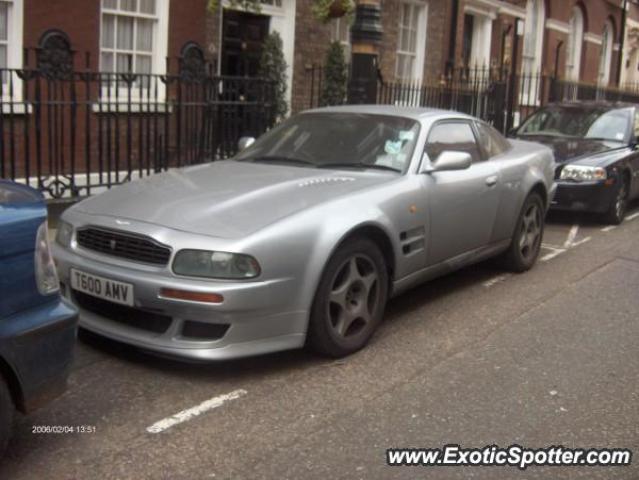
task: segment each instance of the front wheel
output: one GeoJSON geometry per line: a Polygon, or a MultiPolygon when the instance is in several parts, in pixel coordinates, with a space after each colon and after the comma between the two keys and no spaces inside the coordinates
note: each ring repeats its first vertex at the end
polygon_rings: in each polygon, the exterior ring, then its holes
{"type": "Polygon", "coordinates": [[[358,238],[347,242],[338,249],[326,266],[315,297],[311,312],[308,335],[308,345],[318,353],[333,357],[341,357],[351,354],[365,346],[382,319],[388,295],[388,274],[384,257],[376,244],[364,238],[358,238]]]}
{"type": "Polygon", "coordinates": [[[0,376],[0,460],[2,457],[10,436],[14,407],[10,393],[6,384],[1,375],[0,376]]]}
{"type": "Polygon", "coordinates": [[[622,177],[620,180],[615,197],[608,210],[604,215],[604,222],[609,224],[618,225],[622,223],[626,215],[628,196],[629,188],[627,179],[622,177]]]}
{"type": "Polygon", "coordinates": [[[539,255],[544,231],[544,223],[545,211],[544,204],[540,196],[536,193],[531,193],[525,201],[518,219],[510,245],[504,256],[505,263],[507,268],[515,272],[523,272],[529,270],[535,263],[539,255]]]}

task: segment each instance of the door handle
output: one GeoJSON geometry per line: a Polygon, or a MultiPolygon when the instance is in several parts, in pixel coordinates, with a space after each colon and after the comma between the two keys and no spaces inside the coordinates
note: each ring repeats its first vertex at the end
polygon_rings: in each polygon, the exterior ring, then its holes
{"type": "Polygon", "coordinates": [[[493,175],[486,178],[485,182],[487,186],[491,187],[497,184],[498,180],[498,176],[497,175],[493,175]]]}

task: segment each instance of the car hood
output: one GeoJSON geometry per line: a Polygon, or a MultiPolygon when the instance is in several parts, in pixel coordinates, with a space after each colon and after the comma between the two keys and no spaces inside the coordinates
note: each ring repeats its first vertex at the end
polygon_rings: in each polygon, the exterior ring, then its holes
{"type": "Polygon", "coordinates": [[[585,139],[565,138],[543,135],[527,135],[518,137],[523,140],[538,142],[552,148],[555,158],[556,164],[564,164],[579,159],[590,156],[605,157],[605,155],[600,155],[611,151],[618,150],[626,146],[617,142],[585,139]]]}
{"type": "Polygon", "coordinates": [[[238,238],[252,233],[279,220],[303,210],[364,188],[394,179],[398,176],[391,172],[341,170],[322,170],[314,168],[259,164],[233,161],[219,161],[198,166],[172,170],[119,186],[105,193],[85,200],[76,205],[73,210],[92,215],[108,216],[156,224],[183,231],[225,238],[238,238]]]}

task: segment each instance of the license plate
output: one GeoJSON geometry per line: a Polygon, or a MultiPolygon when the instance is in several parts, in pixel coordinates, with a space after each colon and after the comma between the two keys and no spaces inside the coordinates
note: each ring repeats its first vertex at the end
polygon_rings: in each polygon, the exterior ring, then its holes
{"type": "Polygon", "coordinates": [[[113,280],[73,269],[71,269],[71,285],[74,290],[102,299],[123,305],[134,306],[134,298],[133,285],[126,283],[113,280]]]}

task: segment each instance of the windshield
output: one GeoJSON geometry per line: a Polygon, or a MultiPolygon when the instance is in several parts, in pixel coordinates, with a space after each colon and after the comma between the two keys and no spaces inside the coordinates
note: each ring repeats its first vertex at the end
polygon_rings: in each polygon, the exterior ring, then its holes
{"type": "Polygon", "coordinates": [[[407,118],[372,114],[323,112],[302,114],[292,117],[261,137],[251,146],[237,155],[236,160],[244,161],[267,162],[322,168],[373,168],[405,172],[409,164],[419,132],[419,122],[407,118]]]}
{"type": "Polygon", "coordinates": [[[563,137],[576,137],[621,142],[625,141],[631,116],[631,109],[618,109],[612,110],[603,108],[567,107],[550,107],[539,111],[531,116],[522,126],[517,133],[521,135],[543,135],[563,137]]]}

